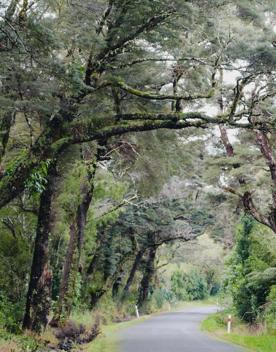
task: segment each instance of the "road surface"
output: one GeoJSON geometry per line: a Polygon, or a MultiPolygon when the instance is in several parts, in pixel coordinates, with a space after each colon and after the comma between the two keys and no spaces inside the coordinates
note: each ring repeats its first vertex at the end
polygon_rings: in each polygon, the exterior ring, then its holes
{"type": "Polygon", "coordinates": [[[172,312],[158,315],[134,326],[126,329],[121,332],[120,339],[120,352],[241,352],[245,350],[227,343],[222,342],[211,337],[205,334],[200,331],[200,322],[209,314],[216,312],[217,307],[202,307],[200,308],[192,308],[177,312],[172,312]]]}

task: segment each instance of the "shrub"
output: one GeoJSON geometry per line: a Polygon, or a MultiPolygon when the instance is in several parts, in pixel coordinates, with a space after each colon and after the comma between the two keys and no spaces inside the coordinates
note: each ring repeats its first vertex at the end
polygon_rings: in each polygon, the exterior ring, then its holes
{"type": "Polygon", "coordinates": [[[267,298],[267,302],[265,311],[264,316],[265,321],[267,325],[269,332],[275,335],[276,335],[276,285],[273,285],[270,290],[270,292],[267,298]]]}
{"type": "Polygon", "coordinates": [[[6,297],[2,296],[0,296],[0,328],[6,329],[8,332],[15,333],[19,333],[20,331],[20,326],[22,318],[23,312],[22,302],[15,303],[11,303],[6,297]]]}
{"type": "Polygon", "coordinates": [[[206,298],[208,295],[208,291],[206,279],[203,274],[201,274],[198,270],[194,269],[187,273],[178,270],[173,273],[171,278],[172,286],[172,291],[178,300],[198,300],[206,298]]]}
{"type": "Polygon", "coordinates": [[[159,288],[154,291],[152,296],[151,299],[152,300],[154,305],[156,308],[157,309],[161,309],[165,304],[169,302],[173,302],[175,299],[174,293],[164,288],[159,288]]]}

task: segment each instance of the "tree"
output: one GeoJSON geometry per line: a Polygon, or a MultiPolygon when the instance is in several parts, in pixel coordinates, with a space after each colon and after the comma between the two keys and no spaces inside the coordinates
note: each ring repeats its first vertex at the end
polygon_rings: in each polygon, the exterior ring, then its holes
{"type": "Polygon", "coordinates": [[[52,274],[49,267],[48,258],[48,245],[51,228],[51,208],[54,191],[54,187],[56,171],[56,165],[52,164],[48,173],[47,187],[45,189],[41,194],[35,243],[29,286],[27,295],[26,308],[23,323],[23,328],[39,332],[45,327],[48,321],[48,316],[50,312],[51,302],[50,296],[51,292],[52,274]]]}
{"type": "Polygon", "coordinates": [[[253,323],[258,319],[263,308],[272,285],[274,281],[271,277],[272,270],[271,265],[273,266],[275,261],[275,257],[268,245],[259,239],[259,232],[263,231],[263,237],[268,237],[272,234],[265,229],[263,225],[257,224],[252,217],[245,215],[242,220],[237,230],[236,239],[236,244],[231,258],[229,262],[230,266],[226,281],[232,295],[234,306],[239,317],[246,322],[253,323]],[[260,278],[264,278],[263,282],[260,278]]]}
{"type": "MultiPolygon", "coordinates": [[[[251,6],[255,11],[248,11],[248,6],[238,4],[234,1],[215,1],[211,3],[195,1],[138,1],[136,5],[127,0],[71,2],[56,1],[52,2],[44,1],[34,4],[26,0],[22,2],[12,1],[6,7],[0,22],[1,38],[1,135],[0,208],[12,204],[22,197],[34,196],[29,188],[35,188],[40,197],[37,231],[24,326],[36,330],[41,330],[47,322],[48,301],[50,282],[48,250],[51,204],[44,201],[53,197],[51,166],[66,164],[65,154],[77,145],[90,142],[99,143],[116,139],[125,134],[162,129],[197,131],[218,124],[236,128],[274,131],[274,117],[258,116],[259,105],[274,97],[273,71],[261,62],[265,59],[272,62],[275,56],[271,46],[271,26],[264,21],[264,13],[268,11],[267,3],[254,2],[251,6]],[[254,53],[257,40],[262,42],[254,58],[254,65],[248,60],[242,70],[242,77],[233,84],[234,91],[223,92],[225,98],[224,111],[212,116],[202,112],[200,106],[217,99],[219,88],[218,75],[221,68],[233,70],[237,61],[249,57],[249,53],[254,53]],[[247,41],[246,51],[242,49],[245,41],[235,41],[225,28],[234,20],[244,29],[249,29],[248,21],[253,22],[258,31],[256,41],[247,41]],[[242,93],[253,81],[267,80],[270,75],[272,83],[266,86],[265,92],[259,91],[253,100],[242,93]],[[13,138],[12,129],[21,126],[28,138],[13,138]],[[226,21],[222,16],[225,11],[225,5],[230,14],[226,21]],[[37,307],[44,299],[45,310],[37,307]],[[181,107],[186,110],[180,113],[181,107]]],[[[77,216],[71,225],[72,244],[77,232],[82,236],[83,228],[78,232],[77,216]]],[[[233,37],[239,37],[240,31],[237,26],[233,26],[233,37]]],[[[86,210],[80,215],[85,217],[86,210]]]]}

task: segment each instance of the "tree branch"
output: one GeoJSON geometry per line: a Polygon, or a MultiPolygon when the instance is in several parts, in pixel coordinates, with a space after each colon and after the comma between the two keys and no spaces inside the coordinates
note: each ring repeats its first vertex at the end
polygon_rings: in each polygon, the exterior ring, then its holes
{"type": "Polygon", "coordinates": [[[205,99],[213,97],[214,93],[214,87],[207,93],[206,94],[184,95],[176,95],[170,94],[166,95],[156,94],[152,92],[147,92],[136,89],[128,85],[124,82],[120,80],[116,79],[118,80],[114,80],[114,85],[120,88],[130,94],[133,95],[146,99],[157,100],[179,100],[190,101],[198,99],[205,99]]]}
{"type": "Polygon", "coordinates": [[[112,44],[111,42],[113,38],[109,38],[107,42],[108,45],[94,58],[93,63],[91,59],[86,71],[86,82],[88,82],[93,72],[96,71],[99,73],[103,72],[105,68],[104,62],[108,59],[116,56],[131,42],[138,37],[144,32],[153,30],[155,28],[169,17],[172,15],[173,11],[168,11],[163,13],[156,15],[150,18],[143,24],[139,27],[132,33],[128,34],[126,37],[122,38],[117,42],[112,44]]]}
{"type": "MultiPolygon", "coordinates": [[[[118,115],[108,119],[107,122],[112,122],[109,126],[96,130],[93,120],[86,123],[82,122],[74,122],[63,127],[58,124],[62,121],[56,121],[48,127],[45,133],[41,135],[27,154],[18,161],[16,167],[10,173],[3,176],[0,182],[0,208],[8,203],[22,192],[25,188],[25,182],[29,178],[32,171],[37,166],[43,161],[57,157],[68,145],[82,143],[97,140],[105,140],[114,136],[119,136],[127,133],[136,132],[150,131],[158,129],[173,129],[175,130],[192,127],[197,128],[207,128],[213,124],[225,124],[233,128],[257,129],[258,123],[253,124],[249,123],[238,123],[229,119],[226,115],[220,115],[216,117],[211,117],[199,112],[193,112],[191,113],[159,114],[132,114],[118,115]],[[122,122],[116,124],[116,119],[122,122]]],[[[263,124],[259,122],[260,128],[263,128],[263,124]]],[[[67,113],[67,118],[73,120],[67,113]]]]}
{"type": "Polygon", "coordinates": [[[104,25],[106,24],[107,19],[109,16],[112,10],[113,5],[114,1],[115,0],[109,0],[108,6],[107,7],[104,12],[100,21],[97,30],[96,28],[96,33],[98,34],[102,33],[104,25]]]}

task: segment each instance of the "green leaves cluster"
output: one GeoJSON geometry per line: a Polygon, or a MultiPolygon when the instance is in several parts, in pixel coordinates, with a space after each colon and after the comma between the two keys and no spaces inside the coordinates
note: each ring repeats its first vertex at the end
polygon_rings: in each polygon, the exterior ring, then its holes
{"type": "Polygon", "coordinates": [[[47,180],[48,168],[51,162],[51,160],[47,160],[40,163],[39,167],[35,168],[32,172],[29,178],[26,182],[25,185],[26,185],[26,189],[32,194],[38,194],[42,193],[45,189],[47,185],[47,180]]]}
{"type": "Polygon", "coordinates": [[[187,301],[200,300],[204,299],[208,296],[209,292],[208,291],[206,277],[202,274],[196,269],[194,269],[189,272],[184,272],[180,270],[173,272],[171,279],[171,289],[175,296],[177,300],[182,301],[187,301]]]}
{"type": "Polygon", "coordinates": [[[274,252],[275,244],[274,238],[271,240],[271,231],[259,224],[249,216],[245,215],[241,220],[241,224],[237,227],[236,238],[236,244],[232,255],[227,263],[228,269],[225,284],[226,290],[230,290],[233,300],[234,307],[240,319],[252,323],[262,318],[267,300],[274,281],[274,274],[269,276],[265,279],[267,273],[273,269],[276,264],[276,257],[274,252]],[[267,241],[269,238],[272,242],[272,246],[269,246],[267,241]]]}

